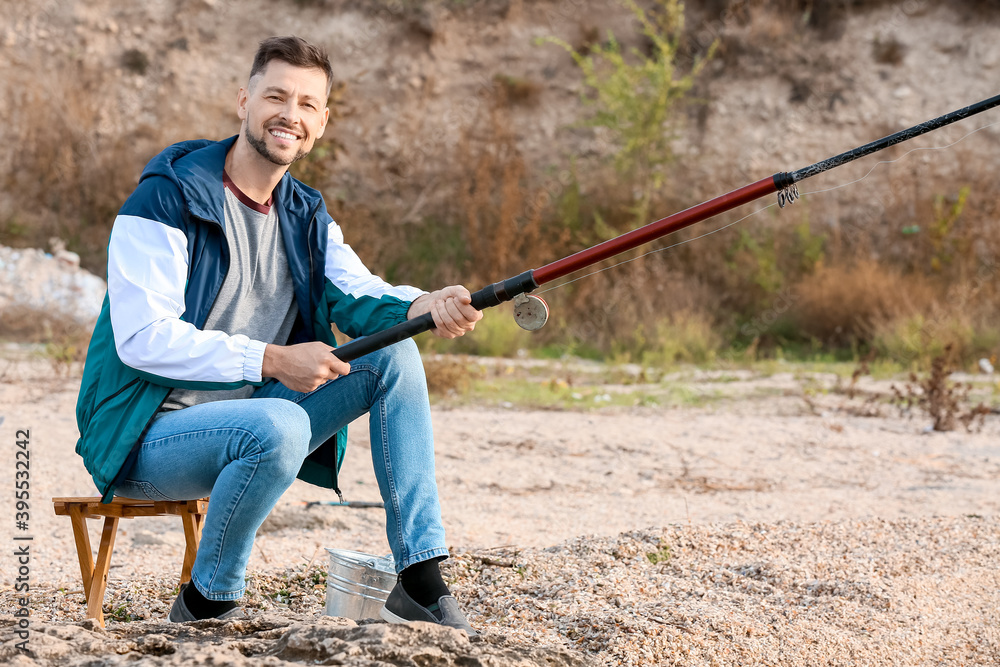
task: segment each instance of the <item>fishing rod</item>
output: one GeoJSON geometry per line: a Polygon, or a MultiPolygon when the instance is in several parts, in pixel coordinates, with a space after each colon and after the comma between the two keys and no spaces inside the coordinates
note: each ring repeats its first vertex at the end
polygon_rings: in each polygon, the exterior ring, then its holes
{"type": "MultiPolygon", "coordinates": [[[[542,285],[689,226],[776,192],[779,206],[783,208],[799,198],[797,184],[803,180],[990,109],[1000,106],[1000,94],[834,156],[792,172],[780,172],[576,253],[538,268],[487,286],[472,294],[472,306],[479,311],[513,299],[516,320],[523,329],[536,330],[545,324],[549,313],[545,301],[528,293],[542,285]]],[[[334,354],[340,359],[348,362],[435,327],[432,314],[425,314],[366,337],[355,340],[334,350],[334,354]]]]}

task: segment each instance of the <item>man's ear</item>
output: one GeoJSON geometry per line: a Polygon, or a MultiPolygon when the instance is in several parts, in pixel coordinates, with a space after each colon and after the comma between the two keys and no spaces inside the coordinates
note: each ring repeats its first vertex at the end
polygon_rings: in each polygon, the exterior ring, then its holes
{"type": "Polygon", "coordinates": [[[323,135],[329,119],[330,113],[329,107],[326,107],[324,110],[322,122],[318,132],[316,138],[321,138],[323,135]]]}
{"type": "Polygon", "coordinates": [[[247,115],[248,90],[242,87],[241,87],[237,94],[237,112],[238,116],[241,120],[245,120],[247,115]]]}

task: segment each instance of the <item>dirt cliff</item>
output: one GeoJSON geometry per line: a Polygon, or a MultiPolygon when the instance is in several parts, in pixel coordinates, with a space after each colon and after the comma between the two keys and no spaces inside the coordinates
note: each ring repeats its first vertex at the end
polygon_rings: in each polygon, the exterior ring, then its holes
{"type": "MultiPolygon", "coordinates": [[[[581,102],[581,76],[566,51],[535,41],[550,34],[580,47],[614,34],[626,49],[644,47],[638,24],[626,8],[609,0],[426,2],[327,0],[187,0],[135,3],[108,0],[19,2],[4,0],[0,46],[0,115],[6,119],[0,133],[7,145],[23,147],[0,156],[0,243],[28,237],[38,206],[87,208],[111,217],[145,161],[167,142],[187,138],[228,136],[238,128],[231,108],[258,40],[272,34],[295,33],[329,48],[339,83],[334,95],[335,123],[324,150],[338,153],[334,166],[306,172],[350,216],[351,205],[392,207],[402,225],[441,212],[455,196],[456,148],[465,134],[487,129],[491,94],[499,81],[506,89],[513,144],[547,202],[560,196],[572,161],[586,187],[608,177],[599,160],[615,149],[602,132],[574,124],[589,112],[581,102]],[[22,195],[43,185],[51,193],[70,180],[75,190],[27,205],[22,195]],[[118,187],[98,200],[96,192],[111,181],[118,187]]],[[[694,57],[716,40],[720,48],[696,87],[686,126],[675,146],[681,167],[666,187],[672,199],[688,204],[777,171],[792,169],[996,93],[993,75],[1000,66],[1000,27],[983,3],[922,0],[829,3],[749,0],[733,2],[688,2],[685,53],[694,57]]],[[[921,153],[892,168],[883,167],[864,182],[823,198],[814,214],[831,226],[862,208],[915,196],[914,187],[936,192],[955,182],[977,180],[997,166],[1000,132],[993,126],[951,150],[921,153]]],[[[891,159],[912,147],[946,145],[994,119],[983,116],[877,157],[891,159]]],[[[100,248],[108,219],[77,221],[70,249],[100,248]]],[[[875,157],[810,183],[806,190],[852,181],[871,170],[875,157]]]]}

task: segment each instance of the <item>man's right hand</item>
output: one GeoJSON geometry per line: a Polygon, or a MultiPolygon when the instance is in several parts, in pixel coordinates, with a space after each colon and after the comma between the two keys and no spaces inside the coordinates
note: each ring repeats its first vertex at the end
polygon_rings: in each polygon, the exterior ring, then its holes
{"type": "Polygon", "coordinates": [[[327,381],[349,373],[350,365],[333,355],[334,348],[319,341],[287,346],[268,344],[265,349],[262,368],[262,377],[274,377],[290,390],[306,393],[313,391],[327,381]]]}

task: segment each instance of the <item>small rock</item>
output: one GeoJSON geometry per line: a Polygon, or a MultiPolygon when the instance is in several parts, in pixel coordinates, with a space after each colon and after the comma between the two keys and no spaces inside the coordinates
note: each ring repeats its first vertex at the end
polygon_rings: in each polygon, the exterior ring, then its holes
{"type": "Polygon", "coordinates": [[[65,250],[60,250],[55,254],[55,258],[59,263],[60,266],[65,269],[75,269],[80,267],[80,258],[78,254],[74,252],[65,250]]]}
{"type": "Polygon", "coordinates": [[[107,284],[98,277],[79,268],[79,256],[56,244],[52,255],[36,249],[14,250],[0,245],[0,266],[2,270],[0,277],[0,310],[10,307],[25,308],[30,312],[44,313],[49,317],[73,320],[81,324],[92,324],[100,312],[107,284]]]}

